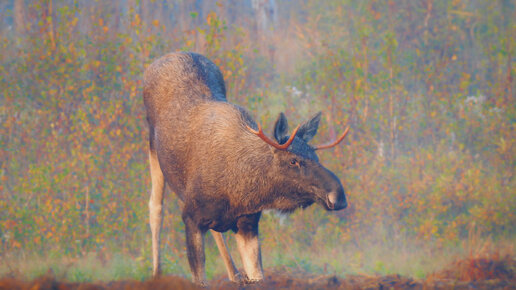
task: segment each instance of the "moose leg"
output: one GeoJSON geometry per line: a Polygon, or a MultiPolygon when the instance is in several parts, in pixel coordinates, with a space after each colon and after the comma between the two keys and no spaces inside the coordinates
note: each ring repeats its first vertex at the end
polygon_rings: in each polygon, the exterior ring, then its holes
{"type": "Polygon", "coordinates": [[[157,158],[156,152],[151,148],[149,151],[149,157],[152,186],[151,195],[149,203],[149,220],[152,237],[152,246],[153,268],[153,276],[155,277],[160,274],[160,234],[162,223],[162,211],[164,187],[164,177],[157,158]]]}
{"type": "Polygon", "coordinates": [[[238,230],[235,236],[239,252],[241,256],[244,269],[246,273],[246,281],[252,283],[263,280],[263,275],[261,253],[258,237],[258,223],[262,212],[259,213],[246,216],[239,219],[237,223],[238,230]]]}
{"type": "Polygon", "coordinates": [[[204,239],[204,233],[194,221],[189,216],[183,215],[183,219],[185,226],[186,239],[187,249],[187,254],[191,271],[193,276],[193,282],[201,286],[207,286],[205,272],[205,262],[204,239]]]}
{"type": "Polygon", "coordinates": [[[214,238],[218,248],[221,256],[224,262],[228,275],[229,279],[234,282],[240,282],[240,274],[236,268],[231,256],[229,252],[228,251],[226,243],[224,237],[222,233],[211,230],[211,232],[214,238]]]}

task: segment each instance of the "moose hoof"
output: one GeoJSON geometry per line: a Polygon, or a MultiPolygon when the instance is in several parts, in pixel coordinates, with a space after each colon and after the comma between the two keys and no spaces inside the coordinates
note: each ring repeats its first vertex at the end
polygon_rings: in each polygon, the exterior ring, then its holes
{"type": "Polygon", "coordinates": [[[153,271],[152,276],[153,279],[156,279],[161,277],[162,275],[161,270],[159,269],[155,271],[153,271]]]}
{"type": "Polygon", "coordinates": [[[238,272],[235,274],[231,277],[230,276],[230,281],[238,284],[242,284],[244,280],[243,276],[238,272]]]}
{"type": "Polygon", "coordinates": [[[263,281],[263,279],[245,279],[244,282],[244,284],[248,285],[251,284],[255,284],[263,281]]]}
{"type": "Polygon", "coordinates": [[[208,283],[205,281],[197,281],[199,282],[194,282],[196,285],[197,286],[201,288],[206,288],[208,287],[208,283]]]}

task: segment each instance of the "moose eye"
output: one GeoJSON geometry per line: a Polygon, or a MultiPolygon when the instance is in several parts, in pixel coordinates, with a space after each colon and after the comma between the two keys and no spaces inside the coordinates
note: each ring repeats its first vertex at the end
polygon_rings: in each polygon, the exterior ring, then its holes
{"type": "Polygon", "coordinates": [[[291,165],[295,165],[299,163],[298,162],[297,159],[291,159],[290,163],[291,165]]]}

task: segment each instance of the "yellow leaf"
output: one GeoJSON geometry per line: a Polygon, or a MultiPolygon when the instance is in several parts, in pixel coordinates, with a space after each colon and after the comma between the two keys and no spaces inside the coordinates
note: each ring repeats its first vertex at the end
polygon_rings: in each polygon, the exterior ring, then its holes
{"type": "Polygon", "coordinates": [[[356,85],[357,89],[359,89],[361,85],[362,80],[361,79],[357,79],[356,81],[356,85]]]}
{"type": "Polygon", "coordinates": [[[78,20],[78,18],[77,17],[73,18],[73,19],[70,24],[71,26],[75,26],[77,24],[78,20]]]}

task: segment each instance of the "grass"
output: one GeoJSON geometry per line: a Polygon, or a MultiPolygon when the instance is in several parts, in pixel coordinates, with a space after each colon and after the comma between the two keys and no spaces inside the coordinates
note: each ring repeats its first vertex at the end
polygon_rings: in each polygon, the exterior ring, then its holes
{"type": "MultiPolygon", "coordinates": [[[[423,279],[461,259],[471,258],[509,256],[514,257],[515,236],[495,241],[491,239],[472,236],[462,242],[446,245],[437,245],[431,242],[414,242],[402,236],[395,238],[372,239],[364,239],[358,244],[347,243],[339,246],[316,249],[308,249],[298,244],[273,248],[266,247],[262,249],[264,268],[268,269],[275,268],[287,272],[305,272],[317,275],[324,274],[332,274],[342,277],[352,274],[373,275],[383,275],[396,274],[417,279],[423,279]]],[[[11,276],[27,280],[31,280],[51,272],[57,279],[73,282],[87,282],[132,279],[143,281],[150,278],[151,270],[151,258],[142,256],[138,257],[120,253],[106,254],[88,253],[80,257],[60,257],[55,253],[51,253],[46,256],[34,254],[5,254],[0,265],[0,277],[11,276]]],[[[189,279],[190,275],[186,257],[177,257],[165,249],[162,261],[164,275],[178,275],[189,279]]],[[[206,269],[208,280],[225,274],[225,269],[214,242],[206,238],[206,269]]],[[[229,237],[228,242],[237,267],[241,268],[241,262],[233,239],[229,237]]]]}
{"type": "Polygon", "coordinates": [[[129,279],[143,280],[150,277],[150,262],[134,259],[129,256],[118,254],[113,255],[110,259],[106,261],[94,253],[90,253],[80,257],[64,257],[58,258],[46,257],[42,255],[33,255],[25,258],[14,255],[3,257],[4,262],[0,269],[0,276],[5,276],[10,275],[28,280],[31,280],[49,273],[53,273],[56,278],[74,282],[110,281],[112,280],[129,279]]]}

